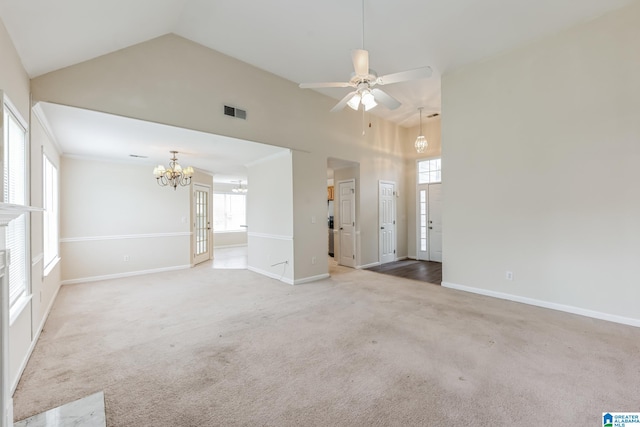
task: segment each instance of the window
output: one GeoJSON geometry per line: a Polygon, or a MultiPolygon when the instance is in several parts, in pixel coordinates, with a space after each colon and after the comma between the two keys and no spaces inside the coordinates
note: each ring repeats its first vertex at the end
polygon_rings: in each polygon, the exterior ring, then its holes
{"type": "Polygon", "coordinates": [[[45,210],[43,217],[43,246],[45,274],[47,274],[50,269],[54,265],[58,258],[58,174],[57,169],[45,155],[43,155],[43,206],[45,210]]]}
{"type": "MultiPolygon", "coordinates": [[[[4,110],[4,177],[4,202],[14,204],[24,205],[27,199],[26,160],[27,151],[26,142],[26,129],[5,103],[4,110]]],[[[9,304],[11,308],[22,296],[26,296],[28,292],[27,249],[27,214],[23,214],[10,222],[6,229],[6,247],[9,251],[9,304]]]]}
{"type": "Polygon", "coordinates": [[[240,194],[214,193],[213,198],[213,226],[214,232],[229,231],[246,231],[242,226],[246,224],[246,195],[240,194]]]}
{"type": "Polygon", "coordinates": [[[435,159],[425,160],[418,162],[418,183],[420,184],[437,183],[441,182],[441,161],[440,157],[435,159]]]}

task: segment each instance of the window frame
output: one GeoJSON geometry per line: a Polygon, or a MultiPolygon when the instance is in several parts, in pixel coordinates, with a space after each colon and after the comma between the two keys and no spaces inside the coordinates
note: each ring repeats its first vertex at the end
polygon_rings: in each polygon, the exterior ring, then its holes
{"type": "Polygon", "coordinates": [[[42,205],[45,210],[42,215],[43,245],[43,276],[45,277],[50,273],[60,260],[59,255],[59,187],[60,183],[59,168],[50,158],[43,149],[42,158],[42,205]],[[51,200],[47,198],[49,189],[48,182],[47,163],[53,171],[52,189],[51,200]],[[54,248],[53,253],[49,254],[47,249],[54,248]],[[53,224],[53,233],[50,232],[50,228],[53,224]],[[49,217],[53,211],[53,218],[49,217]],[[53,206],[48,205],[52,201],[53,206]]]}
{"type": "MultiPolygon", "coordinates": [[[[30,198],[30,149],[29,126],[10,99],[3,92],[2,96],[3,108],[3,145],[2,149],[3,155],[3,161],[1,162],[3,183],[2,188],[2,201],[6,203],[20,204],[14,201],[7,201],[9,196],[5,193],[5,180],[8,145],[9,141],[7,137],[9,130],[8,120],[5,120],[5,114],[13,119],[23,132],[24,156],[23,172],[24,186],[24,200],[21,205],[26,206],[30,198]]],[[[24,279],[23,288],[16,298],[9,301],[10,325],[14,322],[22,312],[32,298],[31,279],[31,215],[28,213],[23,213],[24,219],[24,279]]],[[[6,272],[10,273],[11,265],[11,258],[15,258],[13,254],[9,254],[9,259],[10,263],[6,272]]],[[[5,231],[5,247],[7,246],[6,242],[8,227],[5,231]]],[[[9,273],[9,282],[11,277],[9,273]]],[[[11,283],[9,285],[11,291],[11,283]]]]}
{"type": "MultiPolygon", "coordinates": [[[[243,194],[235,193],[228,191],[213,191],[212,202],[213,207],[212,212],[212,228],[214,234],[219,233],[235,233],[246,232],[246,219],[247,193],[243,194]],[[234,229],[226,229],[221,230],[216,228],[216,197],[221,195],[227,196],[244,197],[244,218],[245,228],[241,224],[240,228],[234,229]]],[[[226,202],[225,204],[225,214],[226,212],[226,202]]]]}
{"type": "Polygon", "coordinates": [[[441,156],[434,157],[424,158],[416,160],[416,179],[417,185],[430,184],[442,183],[442,160],[441,156]],[[421,182],[420,175],[420,164],[426,162],[432,163],[430,162],[439,160],[440,169],[430,170],[426,173],[430,175],[430,172],[439,172],[440,179],[431,181],[433,180],[430,179],[424,182],[421,182]]]}

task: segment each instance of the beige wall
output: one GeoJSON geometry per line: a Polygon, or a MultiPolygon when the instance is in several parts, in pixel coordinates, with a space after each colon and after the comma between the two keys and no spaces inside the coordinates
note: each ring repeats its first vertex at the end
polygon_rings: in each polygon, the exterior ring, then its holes
{"type": "MultiPolygon", "coordinates": [[[[59,264],[44,278],[42,260],[42,214],[32,213],[30,218],[31,250],[31,287],[32,297],[26,307],[15,317],[10,327],[9,350],[9,386],[14,389],[42,328],[60,286],[60,268],[59,264]]],[[[30,205],[38,207],[42,207],[42,152],[46,151],[53,163],[59,162],[59,154],[38,120],[31,119],[30,102],[30,80],[23,67],[4,25],[0,19],[0,57],[2,61],[0,68],[0,90],[6,95],[30,128],[29,136],[31,163],[29,168],[30,192],[30,205]]],[[[4,247],[4,229],[0,234],[1,247],[4,247]]]]}
{"type": "Polygon", "coordinates": [[[640,2],[505,55],[464,68],[443,78],[443,196],[444,281],[481,292],[533,302],[640,325],[640,288],[637,281],[640,276],[640,198],[638,194],[640,154],[640,56],[637,49],[640,36],[640,2]],[[506,270],[513,271],[513,282],[505,279],[506,270]]]}
{"type": "Polygon", "coordinates": [[[65,284],[133,274],[188,267],[190,263],[190,187],[179,187],[175,190],[169,187],[159,187],[150,172],[154,166],[100,161],[63,157],[61,180],[61,232],[62,278],[65,284]],[[170,250],[158,250],[158,248],[173,248],[170,250]]]}
{"type": "MultiPolygon", "coordinates": [[[[326,214],[326,196],[317,183],[326,178],[326,167],[322,170],[318,165],[330,156],[361,163],[362,210],[368,213],[361,221],[361,264],[369,264],[378,261],[377,214],[371,216],[368,212],[377,212],[378,179],[393,180],[403,187],[405,169],[404,152],[413,142],[407,139],[407,130],[372,116],[365,117],[371,124],[365,136],[361,135],[362,115],[351,110],[335,114],[328,113],[336,101],[312,91],[299,89],[297,85],[174,35],[167,35],[96,59],[41,76],[33,80],[32,87],[35,99],[90,109],[295,149],[310,156],[294,156],[294,170],[303,170],[306,165],[313,165],[309,173],[315,174],[296,182],[296,193],[318,198],[304,206],[298,205],[302,210],[296,213],[297,230],[296,244],[305,245],[304,256],[296,259],[302,276],[314,275],[320,271],[309,264],[311,255],[326,253],[326,238],[319,227],[302,227],[312,215],[322,219],[326,214]],[[246,121],[233,120],[223,115],[223,107],[225,103],[246,109],[249,115],[246,121]]],[[[406,208],[406,201],[403,195],[397,204],[406,208]]],[[[252,191],[256,183],[250,179],[252,191]]],[[[406,223],[398,228],[406,230],[406,223]]]]}

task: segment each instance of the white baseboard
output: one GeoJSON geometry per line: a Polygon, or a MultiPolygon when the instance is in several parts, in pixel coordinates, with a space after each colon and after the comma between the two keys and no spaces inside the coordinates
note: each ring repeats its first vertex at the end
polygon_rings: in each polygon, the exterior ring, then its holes
{"type": "Polygon", "coordinates": [[[141,275],[187,269],[192,267],[192,265],[188,264],[186,265],[182,265],[160,268],[154,269],[142,270],[130,272],[119,273],[107,275],[97,276],[92,276],[83,278],[63,280],[61,283],[63,285],[67,285],[81,283],[92,282],[106,280],[129,277],[141,275]]]}
{"type": "Polygon", "coordinates": [[[365,269],[377,266],[378,266],[381,264],[378,262],[368,264],[354,267],[357,269],[365,269]]]}
{"type": "Polygon", "coordinates": [[[241,247],[245,247],[249,246],[245,243],[243,244],[226,245],[218,246],[213,246],[213,250],[220,249],[232,248],[241,247]]]}
{"type": "Polygon", "coordinates": [[[394,260],[397,261],[395,262],[405,260],[409,258],[407,256],[403,256],[402,257],[398,257],[394,260]]]}
{"type": "Polygon", "coordinates": [[[290,278],[286,278],[281,275],[269,272],[265,270],[260,269],[250,266],[246,267],[250,271],[269,277],[283,282],[292,285],[294,285],[294,281],[290,278]]]}
{"type": "Polygon", "coordinates": [[[35,335],[32,340],[29,348],[21,364],[17,375],[14,383],[12,384],[10,393],[12,397],[14,394],[20,379],[25,369],[40,336],[51,310],[58,295],[61,286],[58,286],[46,309],[40,324],[35,335]]]}
{"type": "Polygon", "coordinates": [[[444,287],[463,291],[492,297],[531,305],[584,316],[607,321],[638,327],[640,327],[640,319],[630,318],[576,307],[540,300],[499,292],[456,284],[448,282],[443,282],[440,284],[444,287]]]}
{"type": "Polygon", "coordinates": [[[327,273],[324,273],[324,274],[313,276],[308,277],[300,279],[296,279],[293,284],[296,285],[308,283],[328,278],[331,276],[327,273]]]}

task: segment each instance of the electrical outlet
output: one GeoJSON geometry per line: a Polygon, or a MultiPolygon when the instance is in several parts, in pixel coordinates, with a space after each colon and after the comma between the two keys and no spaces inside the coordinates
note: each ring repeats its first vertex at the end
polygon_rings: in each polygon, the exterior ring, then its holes
{"type": "Polygon", "coordinates": [[[506,271],[505,276],[506,280],[512,281],[513,279],[513,272],[511,271],[506,271]]]}
{"type": "Polygon", "coordinates": [[[130,260],[130,259],[129,255],[124,255],[123,260],[125,262],[129,262],[130,260]]]}
{"type": "Polygon", "coordinates": [[[314,266],[316,263],[317,259],[314,255],[311,259],[311,262],[314,266]]]}

